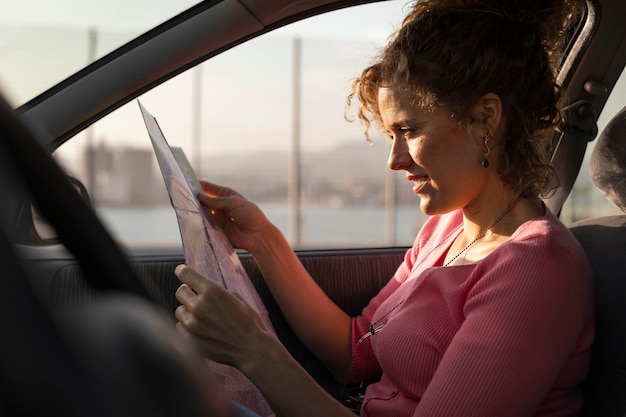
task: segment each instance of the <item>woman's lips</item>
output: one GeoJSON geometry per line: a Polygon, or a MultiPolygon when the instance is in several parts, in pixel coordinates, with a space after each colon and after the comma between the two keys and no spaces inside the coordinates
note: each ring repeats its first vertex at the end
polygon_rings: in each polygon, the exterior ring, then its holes
{"type": "Polygon", "coordinates": [[[418,194],[425,185],[427,181],[428,177],[426,176],[420,176],[410,175],[406,177],[409,181],[413,182],[413,193],[418,194]]]}

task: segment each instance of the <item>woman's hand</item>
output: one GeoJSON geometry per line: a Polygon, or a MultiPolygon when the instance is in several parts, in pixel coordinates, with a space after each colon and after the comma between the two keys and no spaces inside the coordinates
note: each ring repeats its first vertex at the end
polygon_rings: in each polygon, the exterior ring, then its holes
{"type": "MultiPolygon", "coordinates": [[[[344,381],[351,361],[351,318],[328,297],[306,270],[280,231],[269,221],[258,207],[231,189],[206,182],[202,182],[205,194],[198,196],[204,207],[214,213],[217,222],[235,247],[247,250],[253,255],[264,279],[292,328],[301,340],[316,357],[322,361],[338,380],[344,381]]],[[[212,319],[221,320],[232,313],[217,312],[216,308],[222,300],[213,305],[209,301],[194,314],[196,320],[204,321],[200,316],[200,309],[211,307],[212,319]]],[[[184,294],[188,291],[201,292],[202,288],[195,288],[190,283],[191,290],[178,290],[184,294]]],[[[233,324],[227,324],[227,331],[232,331],[233,324]]],[[[228,299],[232,298],[232,294],[226,294],[228,299]]],[[[271,346],[271,339],[267,344],[271,346]]]]}
{"type": "Polygon", "coordinates": [[[234,366],[238,368],[247,361],[254,361],[262,351],[262,347],[271,333],[266,329],[260,317],[255,310],[237,295],[228,291],[216,283],[202,276],[192,269],[184,265],[179,265],[174,272],[182,284],[176,292],[176,298],[182,304],[175,310],[175,316],[178,321],[178,327],[186,337],[193,337],[206,356],[215,361],[234,366]]]}
{"type": "Polygon", "coordinates": [[[204,181],[201,181],[204,193],[198,195],[199,201],[206,210],[211,213],[234,247],[254,253],[255,247],[266,229],[273,226],[259,207],[232,189],[204,181]]]}
{"type": "Polygon", "coordinates": [[[355,417],[352,413],[322,389],[289,353],[276,337],[265,328],[259,315],[240,298],[209,279],[204,278],[192,269],[184,265],[179,265],[174,272],[183,283],[176,292],[176,298],[183,304],[176,310],[175,315],[179,322],[178,327],[185,337],[193,337],[209,359],[236,367],[258,387],[276,414],[288,417],[307,415],[334,417],[355,417]]]}

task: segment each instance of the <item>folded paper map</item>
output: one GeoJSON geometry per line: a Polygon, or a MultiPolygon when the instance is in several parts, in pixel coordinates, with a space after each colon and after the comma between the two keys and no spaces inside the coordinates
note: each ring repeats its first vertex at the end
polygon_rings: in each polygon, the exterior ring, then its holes
{"type": "MultiPolygon", "coordinates": [[[[190,266],[203,276],[218,283],[228,290],[239,295],[258,312],[268,329],[274,331],[266,309],[228,239],[216,224],[211,214],[202,208],[196,194],[201,191],[199,183],[193,170],[182,150],[178,148],[170,148],[155,118],[139,103],[140,109],[153,145],[172,205],[175,211],[181,235],[186,265],[190,266]]],[[[210,362],[208,363],[232,400],[238,402],[263,416],[271,416],[274,414],[256,387],[241,373],[233,367],[210,362]]]]}

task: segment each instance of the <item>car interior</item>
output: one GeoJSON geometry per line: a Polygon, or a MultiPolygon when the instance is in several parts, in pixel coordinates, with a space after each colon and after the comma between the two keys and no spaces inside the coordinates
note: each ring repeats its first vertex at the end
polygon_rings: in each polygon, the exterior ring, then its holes
{"type": "MultiPolygon", "coordinates": [[[[208,382],[199,370],[206,366],[198,353],[174,335],[175,290],[180,284],[174,275],[174,268],[185,261],[181,250],[133,249],[121,244],[93,207],[83,182],[70,177],[53,153],[100,120],[171,79],[259,37],[298,21],[372,2],[363,0],[204,0],[100,58],[18,107],[5,98],[0,101],[0,185],[2,189],[0,255],[3,270],[0,294],[5,341],[0,359],[2,388],[0,414],[10,416],[73,415],[186,415],[208,415],[203,398],[208,382]],[[38,214],[54,229],[54,239],[42,237],[36,226],[38,214]]],[[[587,9],[573,34],[557,79],[568,99],[560,129],[553,135],[557,145],[553,160],[559,176],[559,189],[544,202],[555,213],[562,213],[585,163],[590,163],[590,179],[616,210],[610,215],[591,215],[567,224],[588,255],[593,270],[596,305],[596,333],[590,372],[584,386],[584,416],[626,416],[626,255],[626,102],[618,97],[620,111],[609,115],[602,113],[626,63],[626,5],[620,0],[587,0],[587,9]],[[610,121],[601,129],[597,126],[600,114],[610,121]],[[592,150],[590,162],[584,156],[592,150]]],[[[393,274],[403,258],[407,244],[332,248],[320,247],[297,249],[299,258],[324,291],[350,315],[357,315],[393,274]]],[[[273,299],[252,256],[239,251],[240,260],[266,306],[279,339],[316,381],[338,399],[346,390],[297,339],[273,299]]]]}

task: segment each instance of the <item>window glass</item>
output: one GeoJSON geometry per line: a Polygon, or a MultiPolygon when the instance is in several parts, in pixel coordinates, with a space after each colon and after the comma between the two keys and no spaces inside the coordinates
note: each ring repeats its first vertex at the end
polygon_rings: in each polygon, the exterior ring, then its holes
{"type": "MultiPolygon", "coordinates": [[[[426,218],[419,209],[417,200],[401,174],[386,169],[387,142],[381,135],[374,135],[372,144],[366,143],[359,123],[348,123],[343,116],[345,99],[352,79],[371,61],[388,36],[401,21],[407,1],[399,0],[365,5],[337,11],[302,21],[252,40],[218,56],[143,95],[139,100],[156,117],[170,144],[184,149],[199,177],[234,188],[259,205],[296,248],[364,247],[409,245],[426,218]]],[[[131,247],[160,246],[180,246],[178,227],[137,104],[133,102],[117,110],[62,146],[55,154],[71,175],[80,179],[88,189],[98,212],[120,242],[131,247]]],[[[562,220],[567,223],[594,216],[620,213],[592,184],[589,172],[589,158],[594,142],[589,145],[577,182],[561,213],[562,220]]],[[[600,132],[609,120],[624,104],[620,97],[626,96],[626,81],[622,75],[598,122],[600,132]]]]}
{"type": "MultiPolygon", "coordinates": [[[[348,123],[342,113],[351,81],[371,61],[392,31],[401,22],[407,0],[364,5],[315,17],[267,34],[217,56],[143,95],[139,100],[157,119],[170,145],[182,147],[200,178],[232,187],[257,203],[297,248],[410,245],[425,218],[419,209],[419,203],[402,175],[386,168],[387,142],[381,135],[373,135],[373,144],[366,142],[360,123],[348,123]]],[[[71,174],[81,178],[89,190],[98,211],[121,242],[132,247],[151,245],[168,246],[181,244],[174,212],[170,205],[137,104],[133,102],[114,112],[58,149],[55,154],[71,174]]]]}
{"type": "MultiPolygon", "coordinates": [[[[595,141],[588,144],[586,153],[581,168],[579,175],[569,196],[563,207],[561,218],[566,224],[587,218],[594,217],[621,214],[621,211],[604,196],[595,186],[592,181],[590,171],[590,157],[596,142],[595,141]]],[[[612,117],[616,115],[626,104],[626,71],[623,71],[603,110],[598,119],[598,130],[600,134],[612,117]]]]}
{"type": "Polygon", "coordinates": [[[0,87],[2,91],[16,107],[23,104],[93,61],[116,49],[147,30],[172,17],[195,4],[199,0],[184,0],[155,2],[146,0],[109,0],[105,2],[93,0],[29,0],[25,1],[0,1],[0,87]]]}
{"type": "MultiPolygon", "coordinates": [[[[218,56],[143,95],[140,100],[158,120],[170,144],[184,149],[199,177],[234,188],[259,205],[296,248],[360,247],[410,245],[425,217],[419,209],[417,200],[401,175],[386,169],[387,144],[383,137],[374,135],[372,144],[366,143],[359,123],[347,123],[343,116],[343,108],[351,80],[371,61],[404,14],[405,0],[366,5],[334,12],[302,21],[252,40],[218,56]]],[[[132,247],[181,245],[178,228],[137,104],[133,102],[114,112],[61,147],[55,154],[71,175],[80,179],[88,188],[98,212],[120,242],[132,247]]],[[[589,159],[593,143],[588,148],[577,182],[561,213],[562,220],[567,223],[593,216],[617,214],[618,210],[594,187],[589,174],[589,159]]],[[[598,122],[600,132],[609,120],[624,104],[620,98],[625,96],[626,82],[622,75],[598,122]]]]}

